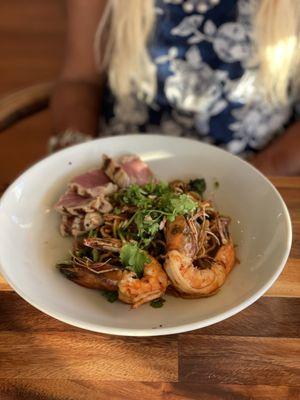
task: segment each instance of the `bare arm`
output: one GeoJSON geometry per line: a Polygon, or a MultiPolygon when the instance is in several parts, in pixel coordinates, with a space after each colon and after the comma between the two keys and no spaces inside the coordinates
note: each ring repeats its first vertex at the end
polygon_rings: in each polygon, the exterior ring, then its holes
{"type": "Polygon", "coordinates": [[[282,175],[300,175],[300,121],[298,121],[290,126],[283,135],[274,141],[270,146],[253,158],[252,164],[262,171],[265,175],[282,175]]]}
{"type": "Polygon", "coordinates": [[[103,79],[97,71],[94,59],[94,37],[99,22],[103,14],[106,3],[106,0],[67,0],[67,31],[65,49],[65,56],[63,65],[59,80],[52,97],[51,106],[54,132],[59,133],[69,129],[77,130],[83,133],[93,135],[97,134],[100,109],[101,91],[101,87],[103,79]]]}

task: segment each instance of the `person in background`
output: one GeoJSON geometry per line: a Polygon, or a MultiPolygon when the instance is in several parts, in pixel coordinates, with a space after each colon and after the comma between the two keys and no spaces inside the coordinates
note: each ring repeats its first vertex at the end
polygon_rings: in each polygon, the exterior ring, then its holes
{"type": "Polygon", "coordinates": [[[300,173],[300,122],[297,118],[299,89],[300,23],[300,2],[294,0],[74,0],[67,0],[67,12],[68,22],[64,63],[51,102],[55,135],[50,139],[50,148],[54,150],[95,137],[138,132],[145,134],[149,132],[195,138],[221,147],[248,160],[265,174],[276,175],[295,175],[300,173]]]}

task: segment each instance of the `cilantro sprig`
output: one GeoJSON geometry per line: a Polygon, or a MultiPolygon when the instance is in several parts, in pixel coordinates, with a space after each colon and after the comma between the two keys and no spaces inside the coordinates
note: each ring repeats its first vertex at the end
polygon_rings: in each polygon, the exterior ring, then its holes
{"type": "Polygon", "coordinates": [[[123,246],[121,250],[120,257],[122,263],[125,268],[133,272],[140,278],[142,277],[144,269],[145,264],[149,263],[150,259],[146,252],[142,250],[138,247],[137,243],[128,243],[123,246]]]}
{"type": "Polygon", "coordinates": [[[189,194],[177,194],[167,183],[161,182],[152,182],[142,186],[133,184],[119,192],[115,198],[116,205],[115,210],[118,212],[124,205],[133,206],[137,209],[132,216],[122,227],[119,231],[119,236],[123,241],[126,232],[127,240],[133,240],[134,242],[127,243],[123,246],[120,257],[122,263],[124,267],[135,272],[138,277],[142,276],[145,264],[151,260],[147,261],[147,254],[143,249],[147,249],[157,234],[163,228],[165,221],[174,221],[177,215],[186,215],[194,212],[197,208],[197,204],[189,194]]]}
{"type": "Polygon", "coordinates": [[[197,207],[197,203],[187,194],[176,194],[169,185],[163,182],[157,183],[149,183],[143,186],[139,186],[134,184],[122,190],[118,197],[117,201],[122,205],[136,206],[137,210],[126,224],[122,228],[123,232],[133,224],[136,226],[136,232],[132,233],[132,239],[136,240],[140,248],[147,248],[160,229],[164,220],[173,222],[177,215],[185,215],[194,212],[197,207]]]}

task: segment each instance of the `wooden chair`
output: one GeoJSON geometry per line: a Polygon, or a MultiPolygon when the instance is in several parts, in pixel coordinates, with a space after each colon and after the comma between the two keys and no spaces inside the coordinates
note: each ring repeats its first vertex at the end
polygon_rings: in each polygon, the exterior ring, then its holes
{"type": "Polygon", "coordinates": [[[48,107],[51,94],[54,86],[54,82],[47,82],[30,86],[25,88],[0,97],[0,133],[15,123],[30,115],[31,115],[48,107]]]}

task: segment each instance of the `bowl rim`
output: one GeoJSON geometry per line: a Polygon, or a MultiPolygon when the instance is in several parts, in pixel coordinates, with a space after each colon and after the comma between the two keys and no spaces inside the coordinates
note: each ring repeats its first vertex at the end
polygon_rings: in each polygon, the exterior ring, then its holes
{"type": "MultiPolygon", "coordinates": [[[[118,141],[130,138],[139,140],[145,138],[156,140],[167,139],[173,141],[195,142],[199,145],[211,148],[215,151],[237,159],[257,174],[273,191],[279,200],[281,205],[287,232],[285,240],[285,250],[281,257],[280,263],[269,280],[260,289],[247,299],[234,307],[215,316],[207,318],[203,320],[171,327],[147,328],[120,328],[79,321],[75,318],[69,317],[62,313],[52,310],[40,305],[20,287],[10,279],[1,260],[1,242],[0,245],[0,271],[2,275],[15,292],[31,305],[46,314],[60,321],[79,328],[99,333],[121,336],[141,337],[154,336],[160,336],[181,333],[198,329],[220,322],[238,313],[251,305],[257,300],[270,288],[280,275],[288,259],[292,244],[292,225],[290,215],[287,207],[282,197],[279,192],[269,179],[265,176],[256,168],[246,161],[235,155],[225,150],[212,145],[188,138],[176,137],[149,133],[144,135],[138,134],[130,134],[94,139],[93,142],[107,141],[112,140],[118,141]]],[[[39,168],[50,159],[60,158],[62,155],[81,147],[87,146],[92,142],[88,141],[59,151],[42,159],[35,163],[16,178],[14,182],[7,188],[1,197],[0,202],[0,213],[8,197],[14,189],[31,171],[39,168]]]]}

